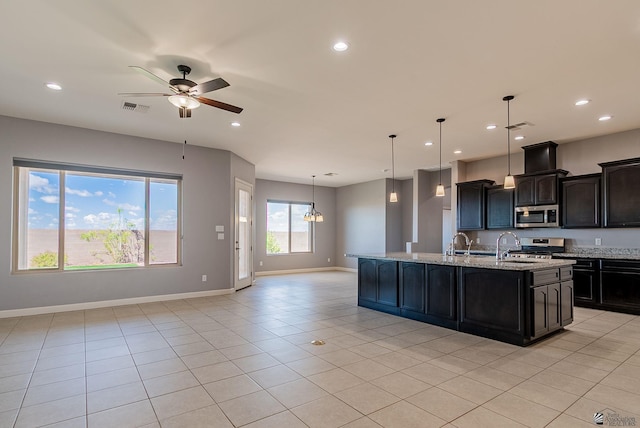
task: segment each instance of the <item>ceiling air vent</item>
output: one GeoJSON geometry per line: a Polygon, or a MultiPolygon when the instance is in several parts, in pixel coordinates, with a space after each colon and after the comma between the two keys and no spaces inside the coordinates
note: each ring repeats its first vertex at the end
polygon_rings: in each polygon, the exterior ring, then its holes
{"type": "Polygon", "coordinates": [[[329,172],[324,174],[325,176],[329,176],[329,177],[338,175],[338,174],[333,172],[329,172]]]}
{"type": "Polygon", "coordinates": [[[522,122],[511,125],[505,128],[512,130],[517,130],[523,128],[521,127],[530,126],[535,126],[533,123],[525,121],[526,122],[522,122]]]}
{"type": "Polygon", "coordinates": [[[123,110],[129,111],[133,111],[141,113],[145,113],[149,110],[150,106],[146,105],[142,105],[125,101],[124,100],[122,107],[123,110]]]}

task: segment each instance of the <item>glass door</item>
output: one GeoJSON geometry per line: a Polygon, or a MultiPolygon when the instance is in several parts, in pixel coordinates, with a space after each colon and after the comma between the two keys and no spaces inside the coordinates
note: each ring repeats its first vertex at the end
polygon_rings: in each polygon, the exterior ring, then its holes
{"type": "Polygon", "coordinates": [[[252,284],[253,278],[253,253],[252,249],[253,243],[252,222],[252,186],[242,180],[236,179],[235,184],[235,248],[234,273],[235,277],[234,286],[237,291],[252,284]]]}

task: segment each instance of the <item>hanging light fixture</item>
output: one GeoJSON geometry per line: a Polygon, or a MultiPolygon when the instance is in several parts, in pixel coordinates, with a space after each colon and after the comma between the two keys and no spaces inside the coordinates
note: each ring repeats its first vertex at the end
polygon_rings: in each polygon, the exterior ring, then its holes
{"type": "Polygon", "coordinates": [[[324,221],[322,213],[315,209],[315,175],[312,175],[312,199],[311,210],[305,213],[303,217],[304,221],[313,222],[322,222],[324,221]]]}
{"type": "Polygon", "coordinates": [[[435,195],[438,197],[442,197],[445,196],[445,191],[444,187],[442,183],[442,124],[445,120],[445,118],[438,118],[436,123],[439,123],[439,128],[440,134],[439,141],[440,149],[439,172],[439,183],[437,186],[435,195]]]}
{"type": "Polygon", "coordinates": [[[503,184],[504,189],[511,189],[515,188],[515,183],[513,175],[511,174],[510,165],[510,101],[514,99],[514,95],[511,95],[503,97],[503,101],[507,101],[507,106],[508,106],[507,110],[508,114],[507,131],[508,153],[508,173],[504,180],[504,186],[503,184]]]}
{"type": "Polygon", "coordinates": [[[391,138],[392,166],[392,192],[390,193],[389,202],[393,203],[398,202],[398,199],[397,194],[395,191],[395,181],[394,160],[394,140],[397,136],[394,134],[388,136],[391,138]]]}

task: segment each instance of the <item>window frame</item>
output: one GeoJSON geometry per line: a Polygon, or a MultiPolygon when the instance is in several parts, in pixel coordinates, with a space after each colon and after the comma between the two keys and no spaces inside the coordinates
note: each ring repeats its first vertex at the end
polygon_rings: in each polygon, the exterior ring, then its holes
{"type": "MultiPolygon", "coordinates": [[[[12,231],[11,246],[12,250],[11,263],[11,274],[63,272],[112,271],[99,265],[83,269],[65,269],[64,259],[65,253],[66,211],[65,195],[67,173],[82,173],[94,177],[107,176],[118,179],[142,179],[144,186],[145,213],[144,226],[144,264],[139,266],[120,267],[116,270],[164,267],[171,266],[182,266],[183,223],[182,214],[183,209],[182,196],[183,178],[181,174],[176,174],[85,165],[69,163],[53,162],[20,158],[13,158],[13,165],[12,231]],[[58,245],[58,267],[51,267],[19,269],[19,265],[21,205],[24,198],[21,194],[21,172],[26,167],[27,171],[34,170],[44,170],[58,174],[59,180],[58,245]],[[176,262],[168,263],[150,263],[150,185],[153,180],[168,180],[176,182],[176,262]]],[[[26,188],[27,195],[30,190],[26,188]]]]}
{"type": "Polygon", "coordinates": [[[273,199],[267,199],[265,209],[265,252],[267,256],[285,256],[301,254],[313,254],[315,251],[315,222],[308,222],[308,237],[309,235],[308,243],[309,251],[291,251],[291,243],[292,239],[291,224],[292,214],[291,216],[292,205],[298,205],[305,206],[308,212],[311,208],[311,202],[307,202],[273,199]],[[267,251],[266,236],[269,232],[268,221],[268,207],[269,203],[288,204],[288,223],[287,228],[288,244],[289,252],[271,253],[267,251]]]}

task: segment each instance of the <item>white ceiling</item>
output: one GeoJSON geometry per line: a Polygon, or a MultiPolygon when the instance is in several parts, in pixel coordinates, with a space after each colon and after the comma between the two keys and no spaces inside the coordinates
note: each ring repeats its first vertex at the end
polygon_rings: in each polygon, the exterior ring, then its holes
{"type": "Polygon", "coordinates": [[[337,186],[390,177],[391,157],[389,134],[395,133],[396,177],[410,177],[414,169],[438,167],[438,117],[443,117],[443,164],[456,159],[471,160],[507,154],[505,95],[516,95],[511,104],[511,124],[526,121],[535,124],[521,131],[527,138],[512,143],[512,153],[521,146],[551,140],[561,143],[640,127],[640,0],[438,0],[306,0],[199,0],[195,1],[135,0],[8,0],[2,2],[0,34],[0,114],[157,139],[230,150],[256,165],[257,178],[309,183],[314,173],[318,185],[337,186]],[[194,69],[189,77],[198,83],[222,76],[232,86],[204,95],[245,109],[238,115],[204,105],[193,112],[193,118],[180,119],[176,109],[164,97],[126,98],[130,101],[151,106],[147,113],[123,111],[121,92],[166,92],[166,88],[129,68],[129,64],[144,67],[166,80],[179,76],[176,65],[187,64],[194,69]],[[348,41],[350,49],[340,54],[330,48],[338,40],[348,41]],[[58,93],[43,85],[53,80],[64,88],[58,93]],[[573,103],[582,97],[593,102],[578,109],[573,103]],[[609,122],[597,121],[605,113],[614,116],[609,122]],[[499,125],[495,131],[484,130],[489,122],[499,125]],[[229,125],[236,119],[242,124],[238,129],[229,125]],[[430,148],[423,146],[428,139],[436,142],[430,148]]]}

